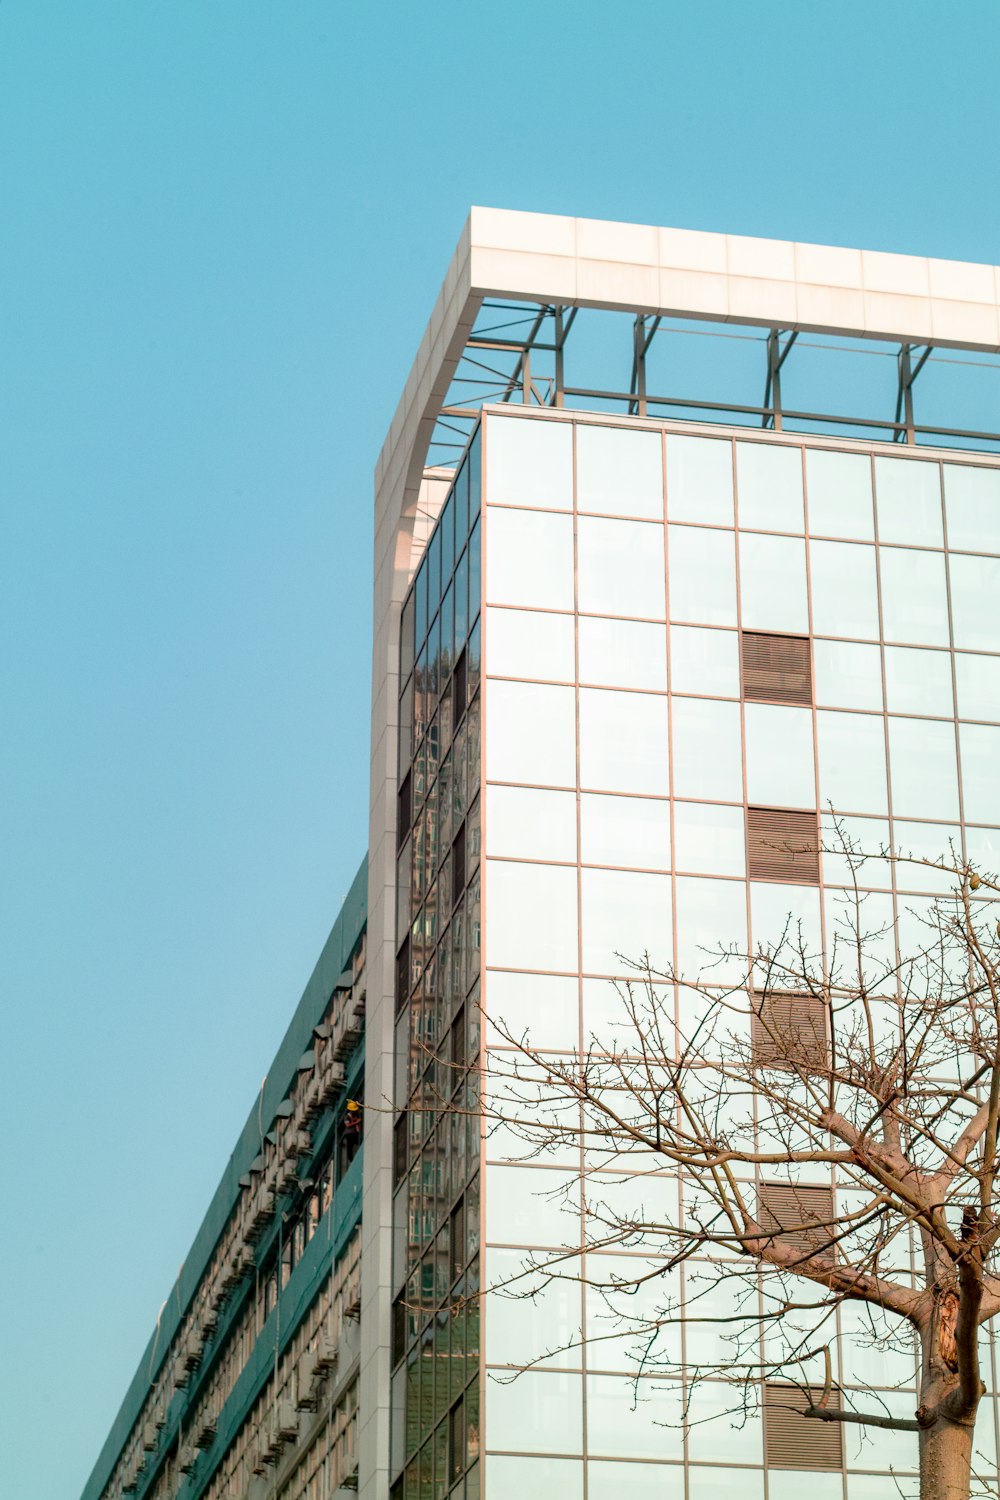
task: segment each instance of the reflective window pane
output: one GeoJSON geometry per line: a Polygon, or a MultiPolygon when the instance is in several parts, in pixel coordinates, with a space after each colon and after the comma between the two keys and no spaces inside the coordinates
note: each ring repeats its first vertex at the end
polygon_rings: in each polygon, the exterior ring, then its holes
{"type": "Polygon", "coordinates": [[[743,808],[700,803],[678,802],[674,803],[674,843],[676,869],[688,873],[724,874],[741,876],[745,874],[745,835],[743,808]]]}
{"type": "Polygon", "coordinates": [[[580,516],[578,523],[579,608],[585,612],[662,619],[665,613],[665,575],[662,525],[580,516]]]}
{"type": "Polygon", "coordinates": [[[706,983],[738,983],[745,971],[745,963],[738,957],[734,959],[722,958],[720,949],[734,947],[745,954],[747,945],[747,922],[746,889],[743,882],[683,877],[677,877],[676,885],[677,969],[680,976],[692,982],[700,975],[706,983]]]}
{"type": "MultiPolygon", "coordinates": [[[[612,1460],[597,1460],[588,1462],[588,1500],[621,1500],[625,1495],[630,1500],[663,1500],[667,1494],[680,1495],[683,1491],[683,1469],[674,1470],[656,1463],[617,1462],[612,1460]]],[[[762,1474],[756,1484],[754,1471],[741,1469],[737,1485],[730,1479],[729,1495],[738,1488],[743,1500],[759,1500],[762,1493],[762,1474]]],[[[593,1398],[588,1396],[588,1437],[594,1419],[591,1415],[593,1398]]],[[[629,1430],[618,1425],[608,1430],[621,1435],[629,1430]]],[[[662,1439],[667,1439],[672,1434],[661,1428],[662,1439]]],[[[595,1443],[590,1443],[590,1451],[600,1451],[595,1443]]],[[[702,1500],[702,1490],[691,1490],[702,1500]]],[[[707,1496],[704,1500],[714,1500],[714,1496],[707,1496]]],[[[700,1477],[692,1484],[700,1483],[700,1477]]]]}
{"type": "Polygon", "coordinates": [[[951,655],[947,652],[900,647],[886,647],[885,654],[886,698],[889,712],[950,717],[954,714],[952,683],[951,655]]]}
{"type": "Polygon", "coordinates": [[[815,633],[879,640],[878,594],[874,547],[844,543],[812,541],[810,545],[813,627],[815,633]]]}
{"type": "Polygon", "coordinates": [[[487,682],[486,773],[493,780],[573,787],[576,781],[576,739],[573,689],[506,681],[492,680],[487,682]]]}
{"type": "Polygon", "coordinates": [[[572,616],[523,610],[488,608],[487,613],[486,652],[486,675],[522,677],[572,682],[575,674],[575,648],[572,616]]]}
{"type": "Polygon", "coordinates": [[[737,467],[737,492],[739,523],[742,527],[777,531],[800,532],[804,529],[802,483],[802,457],[800,448],[766,443],[750,443],[737,441],[736,445],[737,467]]]}
{"type": "Polygon", "coordinates": [[[949,548],[955,549],[1000,554],[1000,469],[989,469],[967,465],[945,464],[943,470],[949,548]]]}
{"type": "Polygon", "coordinates": [[[485,852],[489,855],[535,860],[575,861],[577,852],[576,799],[573,791],[557,792],[517,787],[490,785],[486,791],[485,852]]]}
{"type": "Polygon", "coordinates": [[[853,886],[852,859],[855,863],[857,884],[864,889],[892,889],[891,865],[881,852],[890,848],[890,833],[888,820],[852,817],[821,812],[822,873],[824,884],[853,886]]]}
{"type": "Polygon", "coordinates": [[[824,808],[830,802],[836,811],[880,814],[887,812],[886,759],[883,719],[870,715],[821,711],[817,714],[820,802],[824,808]]]}
{"type": "Polygon", "coordinates": [[[1000,657],[968,654],[957,651],[954,657],[959,716],[968,719],[979,719],[1000,722],[1000,657]]]}
{"type": "Polygon", "coordinates": [[[982,871],[1000,877],[1000,827],[966,827],[966,854],[969,861],[982,871]]]}
{"type": "MultiPolygon", "coordinates": [[[[529,1166],[491,1165],[486,1170],[485,1206],[487,1238],[489,1242],[511,1245],[559,1245],[579,1240],[579,1210],[572,1211],[576,1193],[566,1172],[529,1166]],[[562,1188],[568,1189],[568,1198],[562,1196],[562,1188]]],[[[550,1446],[547,1442],[509,1440],[501,1443],[491,1429],[491,1442],[499,1446],[531,1450],[550,1446]]],[[[490,1420],[492,1429],[495,1410],[492,1399],[496,1390],[517,1388],[522,1382],[520,1378],[508,1387],[490,1386],[490,1420]]],[[[567,1401],[568,1390],[566,1384],[560,1384],[561,1400],[567,1401]]],[[[547,1374],[535,1376],[536,1380],[558,1378],[547,1374]]],[[[573,1446],[560,1441],[555,1446],[562,1449],[573,1446]]],[[[558,1421],[553,1430],[560,1430],[558,1421]]]]}
{"type": "Polygon", "coordinates": [[[747,800],[758,805],[815,808],[816,800],[812,712],[808,709],[781,705],[747,702],[745,706],[747,800]]]}
{"type": "Polygon", "coordinates": [[[572,510],[572,428],[570,423],[518,417],[512,418],[489,416],[488,421],[487,499],[491,504],[528,506],[572,510]]]}
{"type": "MultiPolygon", "coordinates": [[[[519,1500],[551,1500],[554,1495],[570,1500],[583,1500],[583,1464],[581,1460],[549,1457],[527,1457],[490,1454],[483,1460],[485,1468],[485,1484],[490,1495],[516,1495],[519,1500]]],[[[462,1495],[461,1487],[456,1493],[462,1495]]],[[[490,1404],[491,1420],[493,1408],[490,1404]]]]}
{"type": "Polygon", "coordinates": [[[975,724],[962,724],[959,728],[965,818],[971,822],[1000,824],[1000,728],[975,724]]]}
{"type": "Polygon", "coordinates": [[[495,1314],[485,1318],[485,1358],[488,1363],[521,1367],[530,1362],[543,1368],[547,1365],[570,1365],[581,1362],[579,1354],[568,1349],[569,1344],[579,1347],[582,1322],[582,1288],[568,1279],[553,1278],[547,1281],[524,1278],[524,1251],[492,1249],[486,1254],[483,1279],[487,1292],[486,1305],[495,1314]],[[549,1350],[563,1351],[553,1357],[545,1357],[549,1350]]]}
{"type": "Polygon", "coordinates": [[[560,866],[488,860],[486,864],[484,933],[487,963],[495,967],[573,972],[577,969],[577,869],[560,866]]]}
{"type": "Polygon", "coordinates": [[[870,459],[865,455],[807,448],[806,457],[809,521],[809,530],[813,535],[870,540],[874,535],[871,469],[870,459]]]}
{"type": "Polygon", "coordinates": [[[662,625],[609,618],[594,618],[583,615],[578,620],[579,672],[581,682],[595,685],[665,690],[667,685],[666,648],[666,630],[662,625]]]}
{"type": "Polygon", "coordinates": [[[738,704],[675,697],[672,704],[673,738],[674,794],[680,797],[706,798],[727,801],[743,801],[743,778],[740,742],[740,712],[738,704]]]}
{"type": "Polygon", "coordinates": [[[530,511],[505,510],[487,507],[488,533],[486,541],[486,592],[488,602],[572,610],[574,603],[573,520],[571,516],[547,515],[530,511]]]}
{"type": "Polygon", "coordinates": [[[606,427],[581,423],[577,427],[577,505],[579,510],[658,519],[663,518],[663,484],[661,438],[657,432],[616,427],[606,427]]]}
{"type": "Polygon", "coordinates": [[[733,532],[672,525],[668,530],[668,559],[670,615],[674,620],[735,626],[737,622],[735,556],[733,532]]]}
{"type": "Polygon", "coordinates": [[[731,526],[733,522],[733,489],[732,448],[729,442],[700,438],[667,435],[666,442],[667,481],[667,512],[670,519],[731,526]]]}
{"type": "Polygon", "coordinates": [[[815,639],[813,646],[814,689],[817,704],[849,708],[882,710],[883,702],[881,653],[878,647],[815,639]]]}
{"type": "Polygon", "coordinates": [[[896,886],[902,892],[948,892],[954,888],[954,877],[928,867],[923,861],[948,865],[962,862],[961,829],[956,825],[917,822],[896,818],[893,823],[894,847],[897,857],[895,866],[896,886]]]}
{"type": "Polygon", "coordinates": [[[949,645],[949,633],[944,554],[916,550],[879,547],[879,562],[881,580],[884,636],[886,640],[925,645],[949,645]]]}
{"type": "Polygon", "coordinates": [[[580,783],[589,789],[667,795],[669,787],[668,723],[666,698],[637,693],[621,693],[596,689],[580,689],[580,783]]]}
{"type": "Polygon", "coordinates": [[[953,724],[914,719],[891,717],[888,722],[892,792],[892,809],[895,816],[913,819],[930,818],[957,818],[959,813],[955,734],[953,724]]]}
{"type": "Polygon", "coordinates": [[[940,479],[939,469],[936,463],[881,457],[875,457],[876,508],[880,541],[941,548],[943,542],[940,479]]]}
{"type": "MultiPolygon", "coordinates": [[[[634,1380],[625,1376],[593,1375],[587,1377],[588,1446],[590,1453],[636,1457],[681,1458],[683,1454],[683,1398],[680,1386],[658,1381],[654,1383],[640,1382],[637,1390],[634,1380]]],[[[651,1471],[658,1477],[657,1497],[675,1494],[683,1490],[682,1470],[672,1468],[655,1468],[651,1471]]],[[[619,1489],[607,1492],[609,1500],[620,1500],[655,1493],[652,1489],[632,1488],[632,1465],[605,1466],[628,1471],[619,1489]]],[[[604,1466],[592,1462],[588,1467],[591,1480],[604,1466]]],[[[634,1466],[640,1475],[644,1466],[634,1466]]]]}
{"type": "Polygon", "coordinates": [[[674,626],[670,630],[671,672],[671,687],[675,692],[740,697],[739,647],[736,633],[729,630],[674,626]]]}
{"type": "Polygon", "coordinates": [[[752,941],[755,950],[762,945],[774,950],[785,940],[784,958],[791,963],[791,952],[799,953],[801,939],[808,958],[818,957],[822,951],[822,932],[820,916],[820,893],[817,887],[772,882],[752,881],[750,887],[752,941]]]}
{"type": "Polygon", "coordinates": [[[582,936],[583,967],[586,972],[596,974],[632,974],[629,962],[641,962],[648,951],[653,967],[662,969],[672,962],[671,882],[667,875],[584,868],[581,872],[582,936]]]}
{"type": "Polygon", "coordinates": [[[640,869],[663,870],[670,868],[670,810],[668,801],[654,801],[643,798],[582,793],[580,800],[580,829],[581,861],[588,864],[613,865],[640,869]]]}
{"type": "Polygon", "coordinates": [[[804,542],[798,539],[741,532],[739,537],[741,617],[744,628],[802,633],[809,632],[804,542]]]}
{"type": "MultiPolygon", "coordinates": [[[[487,1015],[498,1023],[507,1037],[519,1038],[527,1036],[532,1046],[549,1049],[574,1050],[578,1043],[579,1021],[579,983],[576,977],[544,975],[496,970],[487,972],[484,1004],[487,1015]]],[[[500,1031],[495,1031],[492,1038],[495,1043],[501,1040],[500,1031]]]]}
{"type": "Polygon", "coordinates": [[[952,617],[955,647],[968,650],[1000,651],[1000,610],[995,606],[1000,594],[1000,559],[951,554],[949,560],[952,617]]]}

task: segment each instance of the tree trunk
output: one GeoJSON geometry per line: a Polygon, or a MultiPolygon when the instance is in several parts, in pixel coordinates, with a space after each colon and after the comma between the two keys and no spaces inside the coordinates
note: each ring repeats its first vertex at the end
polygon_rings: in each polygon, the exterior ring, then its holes
{"type": "Polygon", "coordinates": [[[920,1480],[920,1500],[969,1500],[974,1427],[939,1419],[933,1426],[922,1431],[919,1436],[920,1480]]]}

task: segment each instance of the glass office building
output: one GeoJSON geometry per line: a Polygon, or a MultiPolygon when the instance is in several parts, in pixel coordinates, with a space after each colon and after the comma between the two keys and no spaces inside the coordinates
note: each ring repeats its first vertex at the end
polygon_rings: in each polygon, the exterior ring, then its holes
{"type": "MultiPolygon", "coordinates": [[[[739,1494],[789,1500],[808,1484],[819,1500],[889,1500],[916,1467],[915,1439],[898,1433],[840,1434],[804,1460],[756,1410],[734,1425],[725,1383],[686,1376],[725,1357],[703,1288],[697,1320],[675,1328],[676,1375],[636,1375],[634,1343],[583,1283],[553,1282],[530,1301],[478,1294],[539,1255],[588,1245],[587,1203],[682,1203],[686,1184],[636,1163],[553,1149],[525,1163],[521,1144],[480,1128],[476,1101],[511,1034],[562,1057],[614,1042],[618,980],[634,957],[693,977],[720,942],[751,949],[776,940],[791,915],[816,953],[828,948],[850,878],[843,859],[822,851],[834,816],[859,843],[935,858],[950,847],[991,871],[1000,861],[1000,443],[970,382],[948,395],[939,382],[956,369],[967,383],[1000,355],[1000,313],[994,269],[856,251],[475,209],[458,248],[377,468],[371,807],[365,922],[364,1148],[357,1234],[357,1329],[350,1415],[353,1469],[302,1465],[307,1427],[335,1389],[318,1381],[315,1407],[301,1407],[256,1484],[261,1496],[324,1500],[357,1487],[364,1500],[531,1500],[739,1494]],[[698,337],[712,360],[656,366],[657,351],[698,337]],[[862,370],[808,398],[821,355],[862,370]],[[722,356],[758,361],[745,392],[722,356]]],[[[915,1358],[873,1350],[858,1315],[838,1311],[835,1379],[904,1415],[917,1404],[915,1358]]],[[[919,864],[870,867],[870,913],[901,950],[936,889],[919,864]]],[[[164,1443],[164,1488],[139,1478],[131,1494],[237,1500],[248,1494],[220,1448],[181,1475],[164,1443]]],[[[984,1338],[985,1399],[977,1426],[978,1465],[996,1476],[997,1421],[993,1346],[984,1338]]],[[[346,1263],[334,1188],[331,1273],[346,1263]]],[[[672,1282],[682,1308],[700,1274],[691,1263],[672,1282]]],[[[682,991],[672,1001],[682,1030],[694,1000],[682,991]]],[[[118,1500],[113,1475],[86,1497],[118,1500]]],[[[612,1275],[616,1257],[604,1252],[587,1269],[612,1275]]],[[[831,1177],[807,1181],[833,1195],[831,1177]]]]}

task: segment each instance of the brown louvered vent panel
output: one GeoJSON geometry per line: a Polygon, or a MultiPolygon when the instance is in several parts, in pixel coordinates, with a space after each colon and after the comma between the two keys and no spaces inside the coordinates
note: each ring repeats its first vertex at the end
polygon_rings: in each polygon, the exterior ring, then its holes
{"type": "Polygon", "coordinates": [[[750,807],[748,811],[747,838],[749,875],[751,879],[810,884],[819,884],[819,853],[818,820],[815,813],[798,812],[781,809],[750,807]]]}
{"type": "Polygon", "coordinates": [[[763,1229],[772,1233],[775,1243],[791,1249],[799,1257],[818,1256],[825,1259],[834,1257],[834,1248],[831,1242],[837,1232],[833,1226],[833,1194],[829,1187],[770,1182],[760,1184],[758,1190],[758,1219],[763,1229]]]}
{"type": "MultiPolygon", "coordinates": [[[[840,1471],[844,1463],[842,1425],[801,1415],[809,1403],[819,1403],[822,1393],[818,1388],[804,1392],[800,1387],[765,1381],[763,1393],[765,1460],[767,1468],[787,1468],[817,1471],[840,1471]]],[[[833,1392],[826,1405],[839,1410],[840,1403],[837,1392],[833,1392]]]]}
{"type": "Polygon", "coordinates": [[[821,1067],[827,1062],[829,1054],[826,1021],[826,1005],[822,998],[806,993],[770,992],[752,997],[751,1034],[754,1062],[762,1066],[821,1067]]]}
{"type": "Polygon", "coordinates": [[[742,675],[743,695],[747,700],[811,705],[813,700],[809,638],[744,631],[742,635],[742,675]]]}

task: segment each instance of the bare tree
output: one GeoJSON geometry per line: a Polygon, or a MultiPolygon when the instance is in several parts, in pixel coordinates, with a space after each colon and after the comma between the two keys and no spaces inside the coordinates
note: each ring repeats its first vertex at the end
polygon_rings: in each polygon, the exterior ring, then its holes
{"type": "MultiPolygon", "coordinates": [[[[961,861],[917,861],[945,890],[911,919],[912,949],[900,959],[893,926],[873,914],[863,887],[888,883],[871,879],[864,854],[840,834],[849,885],[823,959],[801,926],[789,920],[777,943],[753,952],[721,947],[694,977],[637,963],[633,979],[618,986],[621,1012],[613,1037],[594,1037],[582,1055],[543,1051],[492,1016],[481,1107],[508,1156],[544,1162],[572,1148],[582,1154],[584,1246],[529,1258],[504,1290],[532,1296],[552,1280],[581,1280],[608,1304],[609,1338],[634,1333],[636,1372],[715,1377],[730,1382],[735,1419],[766,1401],[791,1407],[810,1420],[913,1433],[922,1500],[967,1500],[975,1479],[975,1423],[985,1389],[980,1366],[980,1329],[1000,1312],[1000,1277],[996,1272],[1000,1005],[1000,885],[961,861]],[[837,1309],[878,1350],[912,1351],[919,1370],[916,1410],[840,1390],[835,1379],[837,1309]],[[681,1359],[675,1328],[701,1319],[722,1325],[726,1354],[696,1364],[681,1359]],[[617,1259],[615,1274],[594,1274],[592,1253],[618,1248],[642,1250],[642,1260],[617,1259]],[[622,1205],[604,1188],[609,1166],[632,1174],[632,1204],[622,1205]],[[686,1303],[674,1289],[681,1265],[690,1273],[686,1303]],[[662,1192],[664,1172],[679,1188],[662,1192]]],[[[992,1467],[985,1493],[996,1494],[995,1462],[992,1467]]],[[[881,851],[889,869],[899,858],[881,851]]]]}

